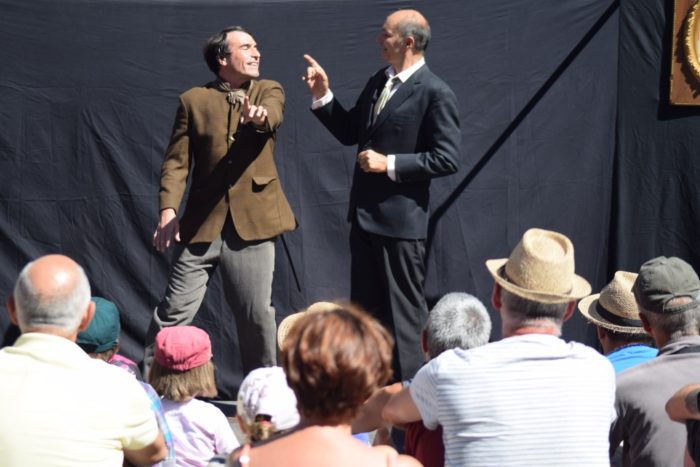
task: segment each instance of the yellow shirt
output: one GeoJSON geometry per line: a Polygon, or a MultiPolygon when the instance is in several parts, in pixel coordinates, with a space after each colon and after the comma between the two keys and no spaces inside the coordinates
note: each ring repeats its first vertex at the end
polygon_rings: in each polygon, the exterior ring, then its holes
{"type": "Polygon", "coordinates": [[[4,467],[23,466],[121,466],[123,461],[123,449],[138,450],[154,442],[158,434],[158,427],[147,396],[136,380],[124,371],[98,360],[93,360],[74,343],[61,337],[38,333],[22,334],[14,346],[0,349],[0,461],[4,467]]]}

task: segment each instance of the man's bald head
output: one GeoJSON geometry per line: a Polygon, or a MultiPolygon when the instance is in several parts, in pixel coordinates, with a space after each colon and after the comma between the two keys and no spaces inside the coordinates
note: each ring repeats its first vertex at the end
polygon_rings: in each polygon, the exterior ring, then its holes
{"type": "Polygon", "coordinates": [[[413,47],[415,51],[422,54],[426,50],[431,36],[430,27],[424,16],[416,10],[409,9],[399,10],[391,14],[387,19],[386,24],[392,25],[402,38],[413,37],[415,42],[413,47]]]}
{"type": "Polygon", "coordinates": [[[79,328],[90,305],[90,288],[88,280],[82,268],[74,260],[62,255],[47,255],[27,264],[19,274],[11,301],[17,323],[23,332],[51,329],[71,334],[79,328]]]}

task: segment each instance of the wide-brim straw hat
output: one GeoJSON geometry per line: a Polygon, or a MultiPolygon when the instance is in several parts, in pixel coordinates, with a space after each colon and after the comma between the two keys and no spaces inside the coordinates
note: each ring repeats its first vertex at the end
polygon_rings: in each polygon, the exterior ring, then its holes
{"type": "Polygon", "coordinates": [[[307,308],[296,313],[291,314],[284,318],[280,323],[277,332],[277,338],[278,348],[283,351],[284,345],[288,335],[294,324],[307,313],[323,312],[337,309],[339,305],[332,302],[321,301],[312,304],[307,308]]]}
{"type": "Polygon", "coordinates": [[[546,230],[534,228],[527,230],[508,258],[486,260],[486,266],[496,282],[505,290],[523,298],[540,303],[563,303],[582,298],[590,294],[591,286],[584,278],[575,274],[574,251],[573,245],[566,235],[546,230]]]}
{"type": "Polygon", "coordinates": [[[639,274],[625,271],[617,271],[612,281],[603,288],[600,293],[583,298],[578,305],[578,309],[589,321],[601,327],[614,331],[635,334],[646,334],[640,319],[637,305],[631,288],[639,274]]]}

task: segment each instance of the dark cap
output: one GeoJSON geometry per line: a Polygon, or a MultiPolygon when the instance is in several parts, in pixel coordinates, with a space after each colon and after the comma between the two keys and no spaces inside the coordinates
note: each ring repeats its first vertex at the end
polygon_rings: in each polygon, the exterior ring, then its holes
{"type": "Polygon", "coordinates": [[[691,266],[680,258],[674,257],[667,258],[662,256],[646,261],[641,267],[637,278],[632,289],[638,305],[644,310],[656,313],[675,313],[694,308],[700,304],[700,279],[691,266]],[[691,299],[690,303],[674,306],[667,306],[668,301],[681,297],[687,297],[691,299]]]}
{"type": "Polygon", "coordinates": [[[120,322],[119,311],[114,303],[101,297],[92,297],[92,301],[95,302],[95,313],[87,329],[79,333],[77,337],[76,342],[86,353],[102,353],[117,347],[119,341],[120,331],[120,322]]]}

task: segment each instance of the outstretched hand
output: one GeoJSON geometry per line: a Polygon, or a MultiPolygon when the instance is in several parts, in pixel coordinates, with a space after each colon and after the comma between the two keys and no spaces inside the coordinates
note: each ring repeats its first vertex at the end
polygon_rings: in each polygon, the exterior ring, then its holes
{"type": "Polygon", "coordinates": [[[304,58],[308,64],[305,75],[301,77],[306,83],[310,90],[314,99],[320,99],[328,93],[329,87],[329,81],[326,73],[322,67],[308,54],[304,54],[304,58]]]}
{"type": "Polygon", "coordinates": [[[251,123],[258,127],[262,127],[265,125],[267,118],[267,110],[262,106],[254,105],[250,104],[249,96],[244,97],[240,121],[241,124],[246,124],[251,123]]]}

